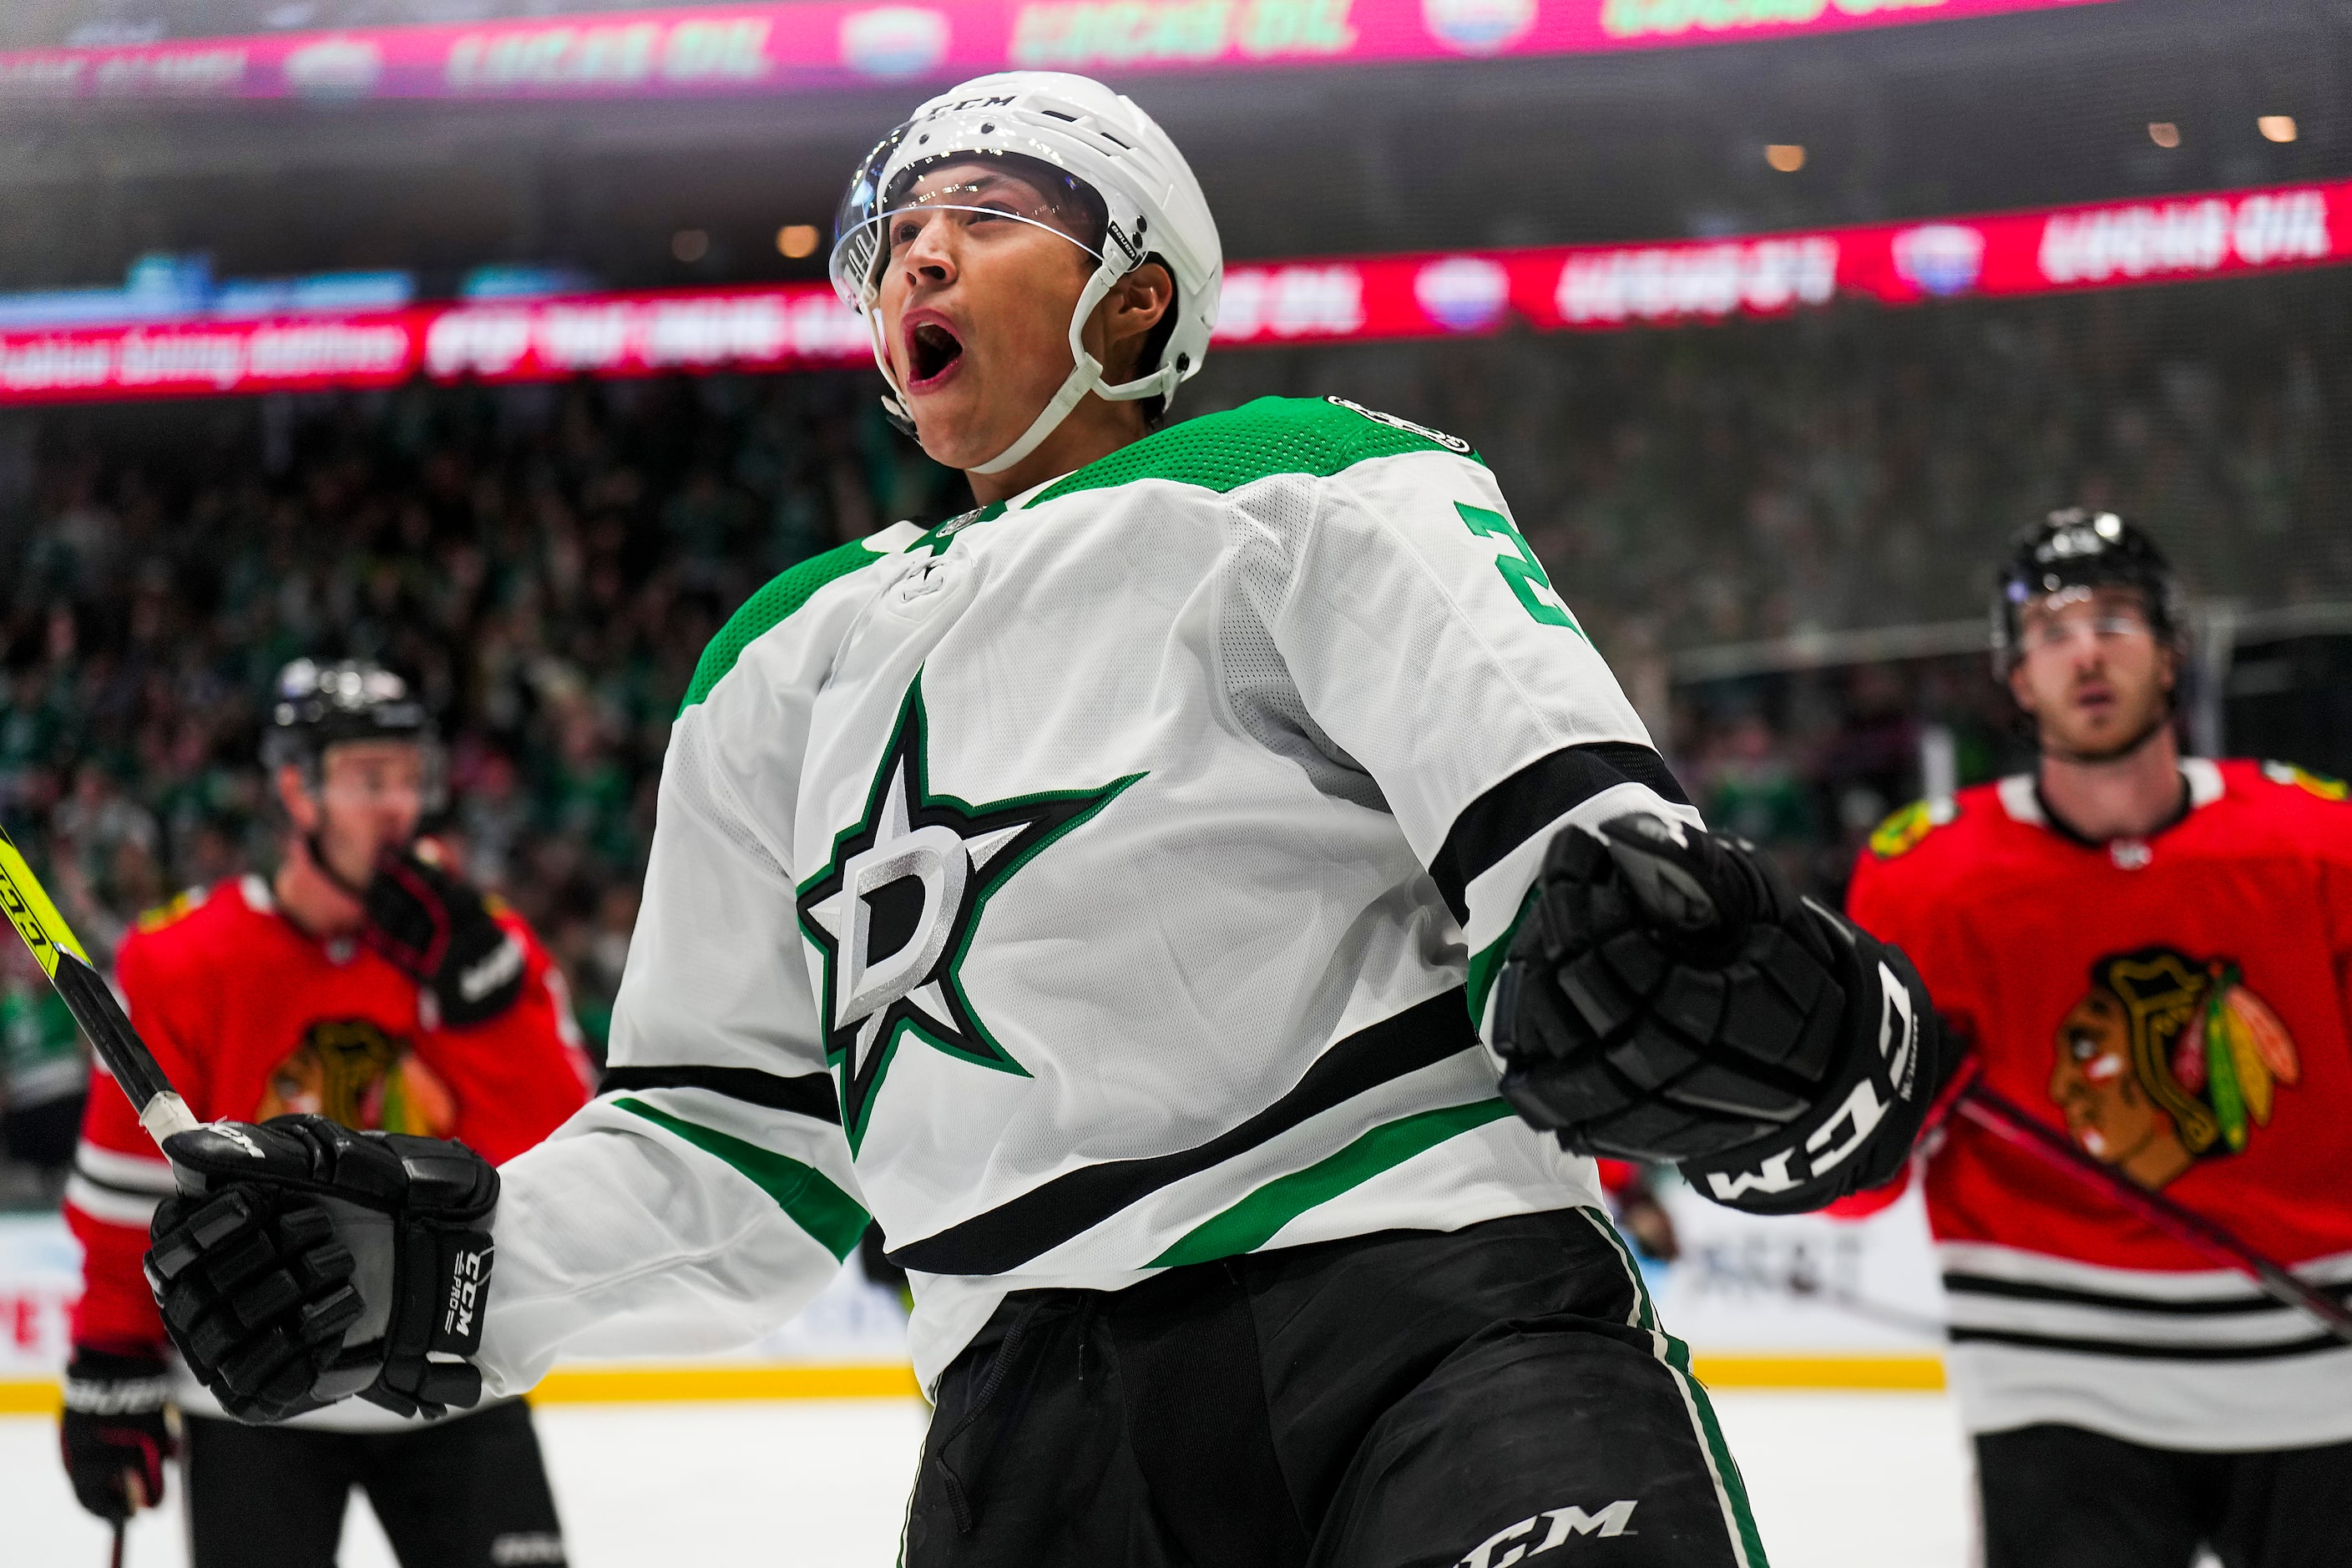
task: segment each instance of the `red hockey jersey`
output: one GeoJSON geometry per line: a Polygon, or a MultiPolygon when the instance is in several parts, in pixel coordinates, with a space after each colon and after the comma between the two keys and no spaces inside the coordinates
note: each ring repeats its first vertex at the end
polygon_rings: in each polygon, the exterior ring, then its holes
{"type": "MultiPolygon", "coordinates": [[[[317,942],[278,914],[267,882],[252,875],[193,892],[145,917],[118,953],[116,980],[133,1024],[197,1117],[258,1121],[293,1111],[322,1114],[352,1127],[456,1138],[499,1163],[538,1142],[587,1100],[592,1074],[563,994],[562,976],[519,916],[499,915],[525,946],[528,975],[520,1002],[500,1017],[467,1029],[440,1028],[422,1017],[418,984],[355,941],[317,942]]],[[[169,1168],[102,1068],[93,1086],[66,1199],[67,1220],[85,1248],[85,1289],[74,1313],[75,1342],[124,1351],[161,1348],[165,1334],[141,1268],[154,1205],[173,1188],[169,1168]]],[[[195,1408],[209,1408],[184,1378],[195,1408]]]]}
{"type": "MultiPolygon", "coordinates": [[[[2030,774],[1907,808],[1881,826],[1861,856],[1848,901],[1857,922],[1911,954],[1940,1011],[1973,1040],[1989,1086],[2061,1129],[2084,1152],[2326,1285],[2352,1283],[2352,805],[2344,784],[2276,763],[2188,762],[2189,811],[2153,837],[2085,844],[2049,820],[2030,774]]],[[[2095,1189],[1957,1120],[1927,1164],[1927,1200],[1948,1288],[1954,1386],[1973,1431],[2058,1421],[2158,1446],[2217,1450],[2297,1446],[2352,1439],[2352,1350],[2095,1189]]]]}

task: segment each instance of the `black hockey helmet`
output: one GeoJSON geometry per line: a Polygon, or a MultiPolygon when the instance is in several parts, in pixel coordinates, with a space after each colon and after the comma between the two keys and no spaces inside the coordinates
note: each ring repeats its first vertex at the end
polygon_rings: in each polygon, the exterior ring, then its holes
{"type": "Polygon", "coordinates": [[[291,661],[278,674],[260,755],[265,767],[297,766],[315,789],[324,752],[337,743],[371,740],[411,741],[425,750],[427,809],[438,800],[441,772],[437,732],[429,713],[399,676],[367,659],[321,662],[307,657],[291,661]]]}
{"type": "Polygon", "coordinates": [[[2020,656],[2020,617],[2024,605],[2036,597],[2069,588],[2108,585],[2137,588],[2142,593],[2151,629],[2159,640],[2181,648],[2185,644],[2186,623],[2178,580],[2164,552],[2145,531],[2114,512],[2072,507],[2052,511],[2044,521],[2018,533],[2000,569],[1990,617],[1995,678],[2005,679],[2020,656]]]}

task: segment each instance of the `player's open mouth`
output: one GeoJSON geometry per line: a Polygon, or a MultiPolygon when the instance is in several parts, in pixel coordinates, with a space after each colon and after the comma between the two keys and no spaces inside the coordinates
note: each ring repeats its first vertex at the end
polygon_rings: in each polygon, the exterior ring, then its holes
{"type": "Polygon", "coordinates": [[[959,366],[963,352],[963,344],[954,332],[940,321],[924,319],[906,329],[907,360],[909,371],[908,392],[928,391],[937,387],[959,366]]]}

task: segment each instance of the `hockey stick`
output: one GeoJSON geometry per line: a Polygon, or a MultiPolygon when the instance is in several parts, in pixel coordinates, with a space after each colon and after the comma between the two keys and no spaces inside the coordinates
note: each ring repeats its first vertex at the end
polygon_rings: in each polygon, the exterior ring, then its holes
{"type": "Polygon", "coordinates": [[[139,1116],[140,1122],[160,1146],[167,1137],[200,1125],[134,1029],[106,980],[99,973],[5,831],[0,829],[0,905],[139,1116]]]}
{"type": "Polygon", "coordinates": [[[2257,1252],[2224,1227],[2138,1184],[2081,1151],[2067,1138],[1984,1084],[1979,1075],[1951,1100],[1952,1113],[1967,1118],[2000,1139],[2101,1191],[2162,1232],[2252,1278],[2273,1300],[2307,1313],[2339,1339],[2352,1343],[2352,1313],[2341,1302],[2304,1282],[2284,1266],[2257,1252]]]}

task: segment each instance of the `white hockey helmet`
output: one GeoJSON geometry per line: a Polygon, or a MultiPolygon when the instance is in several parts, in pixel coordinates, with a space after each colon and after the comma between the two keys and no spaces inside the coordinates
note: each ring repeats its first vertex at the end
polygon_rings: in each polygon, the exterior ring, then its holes
{"type": "Polygon", "coordinates": [[[856,172],[837,217],[828,271],[837,294],[867,320],[875,357],[889,390],[883,402],[895,419],[910,425],[910,414],[890,365],[877,303],[888,253],[884,225],[896,211],[954,209],[953,202],[927,201],[918,209],[906,199],[925,169],[943,162],[998,158],[1050,165],[1102,210],[1102,232],[1088,244],[1061,225],[1022,217],[1069,238],[1099,264],[1077,301],[1069,330],[1073,371],[1019,439],[974,471],[995,474],[1022,460],[1050,435],[1090,390],[1117,402],[1157,398],[1164,413],[1180,384],[1199,371],[1216,320],[1223,276],[1222,246],[1205,199],[1185,160],[1161,129],[1129,99],[1087,78],[1065,73],[1022,71],[981,76],[929,100],[880,142],[856,172]],[[1103,366],[1085,350],[1081,330],[1094,309],[1121,276],[1155,258],[1173,275],[1176,297],[1136,378],[1114,386],[1102,382],[1103,366]]]}

